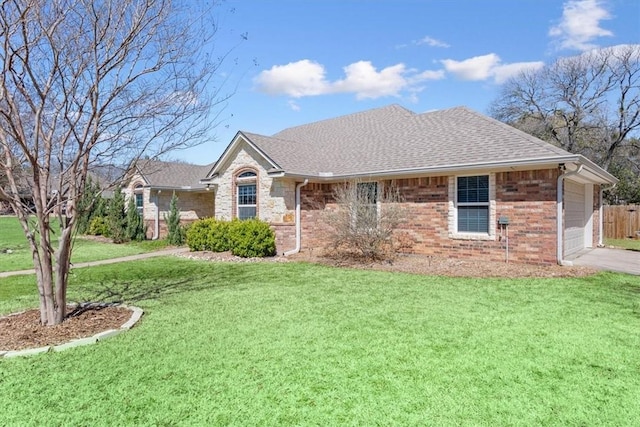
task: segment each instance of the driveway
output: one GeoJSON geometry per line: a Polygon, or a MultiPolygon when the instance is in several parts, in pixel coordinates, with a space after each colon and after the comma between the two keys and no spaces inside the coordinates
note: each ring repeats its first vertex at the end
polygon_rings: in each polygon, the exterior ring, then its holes
{"type": "Polygon", "coordinates": [[[640,275],[640,252],[630,250],[603,248],[596,248],[579,253],[576,258],[570,260],[575,265],[592,267],[601,270],[613,271],[636,275],[640,275]]]}

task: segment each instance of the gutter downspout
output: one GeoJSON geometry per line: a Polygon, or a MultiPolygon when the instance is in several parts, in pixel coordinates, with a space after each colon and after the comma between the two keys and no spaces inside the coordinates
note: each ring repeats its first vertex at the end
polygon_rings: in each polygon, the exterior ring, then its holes
{"type": "Polygon", "coordinates": [[[603,193],[604,191],[613,189],[616,185],[615,183],[604,188],[600,185],[599,198],[599,213],[598,218],[599,224],[598,223],[599,228],[598,241],[597,247],[604,247],[603,238],[603,193]]]}
{"type": "Polygon", "coordinates": [[[561,174],[557,180],[557,251],[557,264],[565,266],[569,266],[573,265],[572,262],[563,259],[563,194],[563,182],[565,178],[578,174],[583,170],[583,166],[581,163],[577,170],[570,172],[561,174]]]}
{"type": "Polygon", "coordinates": [[[299,252],[301,248],[301,211],[300,190],[302,187],[308,184],[308,179],[305,179],[304,182],[300,183],[296,185],[295,193],[296,213],[295,211],[296,231],[296,245],[294,249],[287,251],[282,254],[285,256],[289,256],[295,254],[299,252]]]}

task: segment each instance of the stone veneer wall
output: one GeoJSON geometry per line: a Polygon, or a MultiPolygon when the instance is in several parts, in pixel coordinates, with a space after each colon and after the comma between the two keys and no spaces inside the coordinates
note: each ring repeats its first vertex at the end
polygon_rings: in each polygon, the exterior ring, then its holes
{"type": "MultiPolygon", "coordinates": [[[[180,222],[184,225],[191,223],[199,219],[209,217],[213,217],[215,209],[214,191],[193,192],[177,191],[175,193],[178,198],[178,207],[180,211],[180,222]]],[[[145,223],[147,227],[147,237],[152,239],[154,231],[156,218],[156,212],[158,208],[160,209],[159,216],[159,238],[163,238],[167,236],[168,232],[165,217],[169,215],[170,211],[170,204],[173,194],[173,190],[163,190],[159,193],[155,190],[151,190],[145,189],[143,198],[144,204],[143,214],[145,223]]]]}
{"type": "MultiPolygon", "coordinates": [[[[505,215],[511,221],[508,227],[509,261],[534,264],[556,264],[556,194],[559,171],[555,168],[547,170],[496,172],[491,179],[495,184],[495,199],[493,217],[495,230],[490,231],[490,239],[478,240],[450,237],[449,229],[450,219],[450,184],[455,177],[441,176],[382,181],[384,186],[392,185],[398,189],[404,200],[401,206],[405,210],[407,221],[398,229],[413,241],[410,253],[457,258],[471,258],[492,261],[504,261],[506,254],[506,233],[502,233],[496,219],[505,215]]],[[[302,188],[302,247],[306,250],[323,250],[329,242],[327,225],[322,221],[323,210],[336,208],[332,195],[332,184],[309,184],[302,188]]],[[[596,224],[599,206],[594,202],[594,224],[596,224]]],[[[594,242],[597,242],[597,225],[594,225],[594,242]]],[[[600,188],[595,188],[593,193],[598,193],[600,188]]],[[[594,201],[599,199],[594,194],[594,201]]]]}
{"type": "Polygon", "coordinates": [[[217,185],[215,217],[219,219],[231,220],[236,217],[236,182],[235,177],[241,172],[250,170],[257,174],[257,214],[258,218],[269,223],[276,236],[277,252],[281,254],[295,247],[295,181],[290,179],[273,178],[268,175],[268,170],[272,167],[253,148],[245,143],[241,143],[235,156],[230,156],[233,160],[225,167],[223,172],[212,182],[217,185]]]}
{"type": "Polygon", "coordinates": [[[237,153],[213,183],[217,185],[215,218],[229,220],[236,217],[236,198],[235,175],[244,170],[251,170],[257,173],[258,184],[257,189],[257,217],[272,224],[292,224],[295,220],[295,182],[291,180],[286,180],[270,177],[267,172],[272,167],[266,161],[247,144],[241,144],[237,153]]]}
{"type": "MultiPolygon", "coordinates": [[[[169,215],[170,207],[170,202],[175,191],[170,189],[159,190],[146,187],[142,189],[143,199],[143,216],[144,222],[147,228],[147,238],[153,238],[154,236],[156,218],[159,218],[159,238],[164,238],[167,234],[167,227],[164,218],[169,215]]],[[[215,206],[215,196],[213,191],[185,191],[175,190],[176,195],[178,198],[178,207],[180,211],[181,224],[187,224],[201,218],[210,217],[214,216],[215,206]]],[[[135,192],[135,187],[139,184],[144,184],[139,176],[134,176],[127,187],[123,189],[127,204],[129,199],[135,192]]]]}

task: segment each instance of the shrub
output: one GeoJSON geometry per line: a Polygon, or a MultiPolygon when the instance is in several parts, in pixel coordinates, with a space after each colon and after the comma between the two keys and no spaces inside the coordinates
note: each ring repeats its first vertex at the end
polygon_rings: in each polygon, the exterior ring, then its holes
{"type": "MultiPolygon", "coordinates": [[[[333,247],[344,256],[372,260],[389,259],[393,257],[394,241],[394,232],[405,219],[405,214],[400,204],[402,198],[399,193],[394,187],[382,188],[375,182],[366,182],[354,181],[335,186],[333,197],[337,206],[336,210],[325,211],[324,220],[330,227],[331,231],[328,236],[333,247]]],[[[402,245],[411,244],[407,239],[402,245]]]]}
{"type": "Polygon", "coordinates": [[[146,228],[143,219],[141,215],[136,208],[135,201],[134,197],[130,197],[129,200],[126,212],[126,220],[125,235],[127,240],[134,241],[142,241],[146,239],[146,228]]]}
{"type": "Polygon", "coordinates": [[[167,241],[168,239],[169,244],[179,246],[183,245],[185,241],[185,229],[181,226],[180,221],[180,212],[178,206],[178,199],[175,193],[173,193],[170,204],[170,208],[169,215],[164,217],[167,224],[168,232],[167,241]]]}
{"type": "Polygon", "coordinates": [[[126,241],[126,234],[127,220],[125,208],[125,200],[123,192],[122,194],[121,188],[116,188],[114,195],[109,204],[107,218],[109,226],[109,235],[112,239],[114,243],[122,243],[126,241]]]}
{"type": "Polygon", "coordinates": [[[91,234],[89,230],[91,222],[94,218],[106,215],[106,201],[102,198],[100,186],[97,182],[94,183],[90,175],[86,182],[77,204],[77,214],[76,231],[80,234],[91,234]]]}
{"type": "Polygon", "coordinates": [[[110,229],[108,221],[106,217],[100,216],[102,217],[96,217],[91,220],[88,230],[88,234],[98,236],[102,236],[109,237],[109,229],[110,229]]]}
{"type": "Polygon", "coordinates": [[[275,240],[275,236],[268,223],[255,219],[249,220],[235,220],[230,223],[229,238],[232,253],[237,256],[244,257],[259,257],[272,256],[276,254],[275,240]]]}
{"type": "Polygon", "coordinates": [[[196,221],[189,226],[186,233],[186,241],[191,251],[199,251],[206,250],[216,252],[222,252],[230,249],[229,242],[229,222],[215,219],[216,218],[209,218],[196,221]]]}

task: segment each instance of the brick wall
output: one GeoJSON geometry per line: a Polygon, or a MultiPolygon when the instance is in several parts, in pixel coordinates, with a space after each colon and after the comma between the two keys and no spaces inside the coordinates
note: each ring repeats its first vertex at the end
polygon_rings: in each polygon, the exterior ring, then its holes
{"type": "Polygon", "coordinates": [[[296,245],[296,228],[294,223],[271,223],[271,228],[274,232],[276,237],[276,251],[278,254],[282,254],[287,251],[294,249],[296,245]]]}
{"type": "MultiPolygon", "coordinates": [[[[491,218],[508,217],[510,222],[508,229],[509,261],[536,264],[556,264],[556,184],[559,171],[555,169],[532,171],[495,172],[490,178],[494,185],[495,199],[491,206],[491,218]]],[[[398,229],[413,241],[412,253],[457,258],[471,258],[495,261],[504,261],[506,256],[507,231],[501,230],[496,219],[492,221],[492,231],[483,239],[452,238],[450,229],[451,193],[451,183],[456,177],[441,176],[382,181],[384,186],[396,186],[404,200],[401,204],[407,221],[398,229]]],[[[332,184],[309,184],[302,188],[302,245],[304,250],[325,248],[329,242],[327,226],[322,219],[323,211],[336,208],[332,195],[332,184]]]]}

